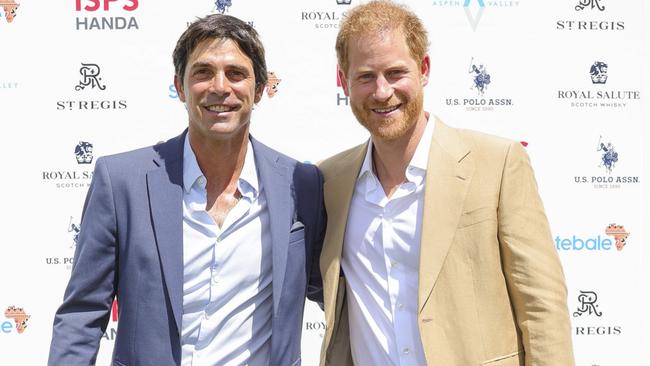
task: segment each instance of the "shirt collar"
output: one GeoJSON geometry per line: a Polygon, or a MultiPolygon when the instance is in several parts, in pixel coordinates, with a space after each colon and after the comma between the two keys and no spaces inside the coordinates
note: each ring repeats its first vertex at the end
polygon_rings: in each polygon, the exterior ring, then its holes
{"type": "MultiPolygon", "coordinates": [[[[196,157],[190,145],[189,140],[189,134],[186,134],[184,143],[183,162],[183,185],[185,193],[189,193],[192,187],[197,180],[197,179],[201,178],[205,179],[196,159],[196,157]]],[[[205,183],[201,186],[205,187],[205,183]]]]}
{"type": "MultiPolygon", "coordinates": [[[[257,196],[260,190],[260,185],[258,180],[258,176],[255,163],[255,156],[251,142],[248,140],[247,149],[243,167],[240,174],[238,187],[242,195],[248,197],[252,198],[257,196]]],[[[186,134],[184,143],[183,164],[183,186],[186,193],[188,193],[196,182],[205,190],[206,179],[199,166],[195,155],[189,143],[189,135],[186,134]]]]}
{"type": "MultiPolygon", "coordinates": [[[[406,175],[408,180],[412,182],[411,175],[409,172],[411,167],[417,168],[426,174],[429,152],[432,141],[435,122],[433,121],[427,121],[426,127],[416,148],[416,150],[407,168],[406,175]]],[[[357,179],[362,179],[366,174],[370,174],[374,175],[372,159],[372,150],[373,148],[372,139],[370,139],[359,175],[357,179]]]]}

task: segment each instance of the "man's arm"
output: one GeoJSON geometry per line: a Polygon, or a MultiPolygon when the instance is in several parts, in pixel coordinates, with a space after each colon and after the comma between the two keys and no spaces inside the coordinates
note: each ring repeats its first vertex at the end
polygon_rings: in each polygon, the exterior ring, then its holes
{"type": "Polygon", "coordinates": [[[525,351],[526,366],[574,366],[571,337],[571,330],[567,305],[567,292],[563,271],[553,242],[548,223],[538,192],[537,186],[527,153],[519,143],[513,142],[508,151],[502,177],[498,211],[499,239],[502,257],[502,265],[518,326],[521,332],[525,351]]]}
{"type": "Polygon", "coordinates": [[[116,291],[117,281],[116,215],[110,178],[104,161],[101,157],[97,161],[92,182],[85,201],[79,237],[75,253],[71,277],[65,292],[63,303],[55,314],[52,338],[48,362],[48,366],[75,365],[94,365],[99,347],[100,340],[106,328],[113,299],[116,291]]]}

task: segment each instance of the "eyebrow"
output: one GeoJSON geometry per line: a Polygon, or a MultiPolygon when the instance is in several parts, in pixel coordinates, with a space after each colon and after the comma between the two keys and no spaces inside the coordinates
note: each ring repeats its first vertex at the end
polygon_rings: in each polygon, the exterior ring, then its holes
{"type": "MultiPolygon", "coordinates": [[[[211,63],[203,61],[197,61],[191,65],[190,70],[193,69],[205,67],[209,68],[213,66],[211,63]]],[[[244,73],[248,73],[248,69],[246,67],[238,65],[239,64],[228,64],[227,63],[226,68],[231,69],[244,73]]]]}

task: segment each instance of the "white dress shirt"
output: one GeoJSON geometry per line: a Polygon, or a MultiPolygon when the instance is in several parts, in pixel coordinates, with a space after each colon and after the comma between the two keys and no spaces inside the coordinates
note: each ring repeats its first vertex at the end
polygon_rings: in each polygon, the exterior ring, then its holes
{"type": "Polygon", "coordinates": [[[221,228],[214,221],[206,210],[207,193],[206,188],[206,178],[200,169],[186,136],[183,160],[183,258],[184,270],[182,331],[181,335],[182,365],[202,366],[207,365],[269,365],[272,315],[273,311],[272,290],[272,259],[268,209],[263,189],[258,180],[252,146],[249,141],[243,169],[237,186],[243,196],[228,214],[221,228]]]}
{"type": "Polygon", "coordinates": [[[414,365],[426,365],[418,324],[418,279],[422,212],[424,201],[424,189],[429,149],[432,140],[434,123],[428,121],[425,131],[405,172],[407,181],[401,184],[391,197],[387,197],[372,168],[372,141],[369,145],[353,194],[345,234],[341,266],[345,275],[347,285],[349,322],[352,357],[356,365],[414,365]]]}

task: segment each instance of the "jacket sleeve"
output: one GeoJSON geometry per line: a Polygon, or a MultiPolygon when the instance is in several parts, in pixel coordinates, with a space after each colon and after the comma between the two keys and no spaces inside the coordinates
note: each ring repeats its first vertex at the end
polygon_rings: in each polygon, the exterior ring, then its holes
{"type": "Polygon", "coordinates": [[[498,213],[499,232],[498,236],[502,257],[503,269],[516,318],[522,337],[525,353],[525,366],[569,366],[574,365],[571,337],[571,329],[567,304],[567,291],[563,272],[559,258],[554,246],[548,223],[538,191],[532,168],[527,154],[519,143],[513,141],[508,151],[502,176],[498,213]]]}
{"type": "Polygon", "coordinates": [[[111,183],[105,161],[101,158],[97,160],[93,177],[84,206],[79,237],[75,253],[71,277],[66,289],[63,302],[55,314],[48,366],[74,365],[94,365],[99,347],[100,340],[107,326],[112,302],[117,288],[117,262],[116,215],[111,183]]]}

